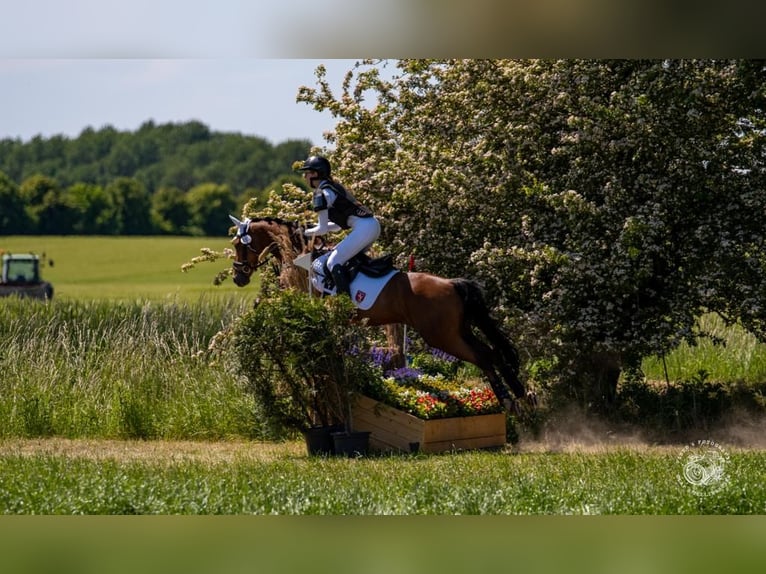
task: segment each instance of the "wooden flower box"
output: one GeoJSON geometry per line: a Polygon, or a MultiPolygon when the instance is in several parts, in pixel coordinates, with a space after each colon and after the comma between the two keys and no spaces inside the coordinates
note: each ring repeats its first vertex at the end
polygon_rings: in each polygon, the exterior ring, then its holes
{"type": "Polygon", "coordinates": [[[407,452],[418,452],[435,453],[459,449],[473,449],[503,446],[506,442],[506,415],[502,413],[429,420],[424,420],[365,396],[357,396],[352,407],[352,425],[355,431],[370,431],[370,447],[376,450],[395,450],[407,452]]]}

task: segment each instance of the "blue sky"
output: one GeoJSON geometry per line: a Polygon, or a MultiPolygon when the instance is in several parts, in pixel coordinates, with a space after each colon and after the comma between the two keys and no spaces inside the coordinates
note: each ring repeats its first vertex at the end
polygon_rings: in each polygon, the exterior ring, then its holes
{"type": "Polygon", "coordinates": [[[150,120],[160,123],[199,120],[215,131],[231,131],[264,137],[275,144],[290,139],[305,138],[317,145],[324,145],[323,132],[333,128],[335,121],[329,113],[318,113],[307,104],[295,102],[300,85],[315,86],[315,69],[320,63],[325,65],[333,89],[339,91],[343,77],[357,60],[272,59],[250,58],[178,59],[105,59],[87,58],[71,59],[22,59],[0,59],[0,138],[19,138],[26,141],[36,135],[47,137],[58,133],[74,138],[86,127],[98,129],[108,124],[120,130],[135,130],[144,122],[150,120]]]}
{"type": "MultiPolygon", "coordinates": [[[[325,63],[332,88],[339,91],[343,76],[357,60],[367,57],[553,57],[589,57],[617,38],[627,38],[616,54],[646,56],[646,50],[634,49],[651,36],[653,54],[672,55],[691,37],[655,9],[641,15],[601,0],[475,0],[470,3],[454,0],[284,0],[273,2],[247,0],[25,0],[4,3],[0,23],[0,139],[64,134],[73,138],[86,127],[110,126],[132,131],[149,119],[158,123],[198,120],[218,131],[234,131],[261,136],[275,143],[294,138],[305,138],[320,146],[325,143],[321,135],[334,127],[334,119],[294,100],[301,85],[314,86],[314,70],[319,63],[325,63]],[[665,35],[648,34],[636,22],[653,25],[665,21],[665,35]]],[[[691,47],[716,45],[716,34],[699,32],[695,18],[691,47]]],[[[712,19],[711,31],[718,31],[717,18],[712,19]]],[[[762,20],[752,18],[753,28],[762,20]]]]}
{"type": "Polygon", "coordinates": [[[109,125],[121,130],[135,130],[148,119],[160,123],[199,120],[215,131],[232,131],[261,136],[275,143],[302,137],[323,146],[322,133],[333,128],[335,122],[329,113],[318,113],[309,106],[295,101],[300,85],[315,86],[314,70],[322,62],[334,91],[339,91],[344,74],[363,56],[350,47],[355,39],[371,41],[392,13],[378,1],[359,4],[333,0],[282,0],[273,3],[244,0],[28,0],[5,3],[0,21],[0,138],[20,138],[25,141],[37,135],[75,137],[86,127],[98,128],[109,125]],[[375,26],[353,26],[361,17],[375,26]],[[339,47],[332,38],[343,38],[347,42],[339,47]],[[345,27],[347,31],[338,35],[336,26],[345,27]]]}

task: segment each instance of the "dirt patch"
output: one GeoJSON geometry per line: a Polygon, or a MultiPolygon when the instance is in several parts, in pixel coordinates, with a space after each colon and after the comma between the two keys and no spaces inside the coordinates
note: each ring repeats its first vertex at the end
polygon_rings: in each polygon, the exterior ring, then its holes
{"type": "Polygon", "coordinates": [[[727,443],[744,448],[761,449],[766,449],[766,417],[757,417],[747,412],[735,410],[731,413],[724,416],[719,428],[715,430],[716,435],[720,437],[720,442],[727,443]]]}
{"type": "Polygon", "coordinates": [[[0,442],[0,456],[18,455],[29,456],[50,455],[83,458],[96,460],[113,459],[124,461],[137,461],[172,462],[195,461],[210,463],[220,463],[249,460],[266,462],[306,456],[306,445],[300,441],[277,443],[238,441],[203,442],[183,441],[138,441],[47,438],[45,439],[7,439],[0,442]]]}
{"type": "MultiPolygon", "coordinates": [[[[627,426],[611,425],[597,419],[590,418],[575,409],[559,413],[537,435],[522,434],[517,445],[507,445],[506,451],[516,453],[600,453],[618,450],[637,450],[668,451],[677,450],[697,440],[704,439],[713,440],[731,450],[754,450],[766,449],[766,418],[755,418],[743,413],[733,414],[710,430],[696,430],[659,439],[647,436],[641,430],[627,426]]],[[[34,456],[47,455],[89,459],[152,462],[169,464],[188,461],[216,464],[248,461],[267,462],[307,457],[307,453],[304,441],[292,441],[275,443],[248,441],[144,441],[46,438],[42,439],[0,439],[0,456],[34,456]]]]}

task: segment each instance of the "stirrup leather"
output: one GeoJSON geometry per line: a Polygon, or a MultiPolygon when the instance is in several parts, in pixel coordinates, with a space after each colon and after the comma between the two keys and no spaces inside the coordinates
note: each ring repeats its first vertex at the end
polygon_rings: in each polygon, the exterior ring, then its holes
{"type": "Polygon", "coordinates": [[[332,278],[334,281],[336,289],[336,294],[344,293],[350,296],[350,280],[348,272],[343,264],[339,265],[335,265],[331,271],[332,278]]]}

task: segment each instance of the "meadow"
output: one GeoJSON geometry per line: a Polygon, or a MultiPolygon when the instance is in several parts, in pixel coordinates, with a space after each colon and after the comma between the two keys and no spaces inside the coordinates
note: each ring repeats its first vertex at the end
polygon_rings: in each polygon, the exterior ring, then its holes
{"type": "MultiPolygon", "coordinates": [[[[211,277],[228,263],[204,264],[184,275],[179,267],[205,247],[220,250],[228,244],[226,238],[3,238],[1,248],[17,251],[36,251],[55,263],[43,271],[57,292],[49,303],[2,299],[0,310],[0,514],[360,514],[364,515],[673,514],[766,514],[766,452],[762,451],[763,422],[755,421],[738,435],[703,427],[696,438],[717,439],[729,455],[723,481],[708,492],[698,492],[682,480],[684,442],[661,446],[566,412],[550,422],[556,426],[521,435],[518,442],[496,451],[456,452],[439,455],[377,455],[352,459],[309,457],[300,437],[284,436],[264,424],[245,382],[225,353],[215,351],[219,333],[254,302],[256,289],[211,286],[211,277]]],[[[764,347],[733,330],[729,357],[702,347],[681,350],[653,368],[659,371],[688,368],[693,375],[703,367],[721,377],[753,384],[763,381],[764,347]],[[695,364],[695,352],[709,353],[695,364]]]]}
{"type": "Polygon", "coordinates": [[[676,448],[660,447],[579,448],[563,452],[457,452],[438,455],[413,454],[372,456],[356,458],[308,457],[299,443],[226,442],[205,447],[192,443],[125,443],[86,441],[82,446],[54,439],[44,447],[28,440],[0,446],[0,508],[9,513],[60,514],[107,514],[344,515],[558,515],[763,514],[766,510],[766,452],[731,450],[727,467],[729,481],[702,495],[679,478],[683,467],[676,448]]]}
{"type": "Polygon", "coordinates": [[[129,237],[107,236],[100,237],[64,236],[9,236],[0,238],[0,250],[35,253],[43,258],[42,277],[53,284],[55,291],[54,298],[86,301],[99,300],[143,301],[147,300],[196,301],[201,297],[236,293],[243,295],[230,280],[218,286],[213,285],[212,279],[216,272],[227,267],[229,263],[209,264],[185,273],[181,271],[181,266],[192,258],[200,255],[200,249],[206,247],[219,252],[230,245],[225,233],[220,237],[129,237]]]}

